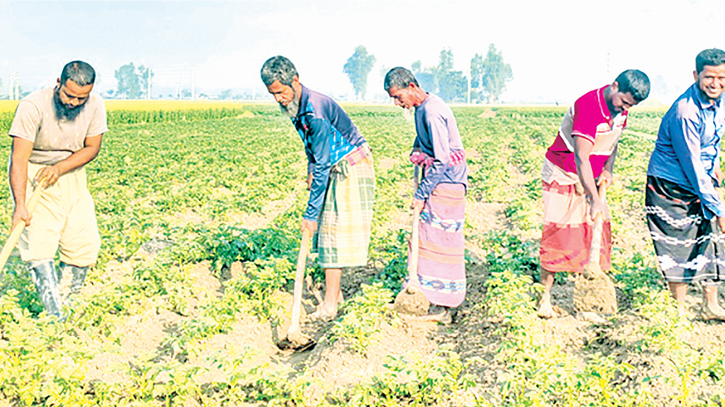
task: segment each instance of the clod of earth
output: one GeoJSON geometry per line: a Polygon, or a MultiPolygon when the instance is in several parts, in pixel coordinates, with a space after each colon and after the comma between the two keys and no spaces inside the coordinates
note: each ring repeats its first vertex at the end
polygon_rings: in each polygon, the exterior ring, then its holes
{"type": "Polygon", "coordinates": [[[617,301],[615,288],[613,282],[605,273],[600,271],[599,273],[589,278],[585,275],[581,275],[576,278],[573,302],[576,309],[580,312],[593,312],[603,314],[613,314],[617,312],[617,301]]]}
{"type": "Polygon", "coordinates": [[[313,349],[316,345],[316,343],[313,339],[299,331],[294,332],[289,332],[286,337],[277,342],[277,346],[282,350],[293,350],[297,352],[301,352],[313,349]]]}
{"type": "Polygon", "coordinates": [[[397,295],[394,304],[394,310],[399,313],[420,316],[427,315],[430,304],[424,294],[419,287],[411,284],[407,288],[397,295]]]}

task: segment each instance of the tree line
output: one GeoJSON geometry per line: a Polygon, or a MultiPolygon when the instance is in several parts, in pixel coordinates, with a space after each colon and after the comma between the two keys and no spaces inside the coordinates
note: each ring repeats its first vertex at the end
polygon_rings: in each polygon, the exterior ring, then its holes
{"type": "MultiPolygon", "coordinates": [[[[434,66],[423,67],[420,61],[412,62],[411,69],[423,90],[437,94],[446,102],[498,103],[506,88],[506,84],[513,79],[513,73],[510,65],[504,62],[502,52],[496,49],[495,44],[490,44],[486,56],[476,53],[470,63],[470,78],[461,71],[454,70],[454,58],[452,50],[444,49],[440,52],[438,65],[434,66]]],[[[376,61],[375,57],[367,52],[366,48],[360,44],[355,50],[352,56],[348,59],[343,68],[343,72],[348,76],[358,99],[364,100],[367,87],[367,79],[376,61]]],[[[387,68],[383,67],[380,74],[384,75],[387,68]]]]}
{"type": "Polygon", "coordinates": [[[142,65],[137,68],[132,62],[122,66],[113,73],[117,81],[117,88],[113,97],[123,99],[151,99],[152,81],[154,74],[151,69],[142,65]]]}
{"type": "MultiPolygon", "coordinates": [[[[490,44],[486,56],[476,53],[470,63],[470,77],[459,71],[454,69],[454,57],[451,49],[443,49],[439,55],[439,63],[435,66],[423,67],[421,61],[412,62],[411,69],[423,89],[438,95],[446,102],[463,103],[498,103],[506,87],[506,83],[513,79],[512,67],[504,62],[502,52],[496,49],[495,44],[490,44]]],[[[131,62],[120,67],[114,74],[117,81],[116,91],[107,92],[107,96],[122,99],[150,99],[154,74],[150,68],[142,65],[137,67],[131,62]]],[[[348,76],[358,100],[365,100],[368,76],[376,62],[375,56],[368,53],[366,47],[359,45],[343,67],[343,72],[348,76]]],[[[222,99],[232,99],[230,88],[218,96],[222,99]]],[[[384,66],[381,71],[388,71],[384,66]]]]}

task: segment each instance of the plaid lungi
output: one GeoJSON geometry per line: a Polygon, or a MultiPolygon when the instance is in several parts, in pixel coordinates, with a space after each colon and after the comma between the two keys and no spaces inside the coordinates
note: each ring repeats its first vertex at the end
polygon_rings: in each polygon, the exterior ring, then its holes
{"type": "Polygon", "coordinates": [[[315,241],[320,268],[336,268],[362,266],[367,264],[374,203],[375,181],[372,154],[368,145],[364,144],[348,154],[332,167],[324,204],[319,220],[315,241]]]}
{"type": "MultiPolygon", "coordinates": [[[[463,229],[465,216],[465,199],[466,187],[461,184],[440,183],[435,189],[425,203],[420,215],[419,232],[418,281],[422,291],[430,303],[448,307],[457,307],[463,302],[466,292],[466,284],[463,229]]],[[[406,278],[404,289],[409,283],[406,278]]]]}
{"type": "MultiPolygon", "coordinates": [[[[577,193],[574,185],[560,185],[555,181],[550,184],[543,181],[544,221],[540,250],[540,264],[543,269],[550,272],[582,272],[589,262],[593,228],[593,222],[589,217],[590,206],[587,202],[586,195],[577,193]]],[[[602,270],[609,270],[611,266],[611,224],[608,210],[606,210],[603,226],[603,233],[601,245],[600,264],[602,270]]]]}
{"type": "Polygon", "coordinates": [[[716,218],[709,220],[705,219],[700,201],[697,195],[674,183],[661,178],[648,176],[645,201],[647,220],[661,272],[666,282],[687,283],[699,281],[706,285],[716,281],[725,280],[725,248],[723,244],[725,238],[716,222],[716,218]]]}

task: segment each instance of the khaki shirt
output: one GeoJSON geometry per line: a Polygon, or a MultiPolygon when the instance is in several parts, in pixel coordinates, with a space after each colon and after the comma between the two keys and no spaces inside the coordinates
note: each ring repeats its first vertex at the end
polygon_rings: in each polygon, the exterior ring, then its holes
{"type": "Polygon", "coordinates": [[[102,98],[95,93],[91,93],[89,98],[76,118],[71,121],[57,119],[53,98],[54,88],[49,87],[30,94],[19,103],[9,134],[34,143],[33,150],[30,157],[30,162],[35,164],[52,165],[64,160],[77,151],[84,147],[86,137],[98,136],[108,131],[105,107],[102,98]]]}

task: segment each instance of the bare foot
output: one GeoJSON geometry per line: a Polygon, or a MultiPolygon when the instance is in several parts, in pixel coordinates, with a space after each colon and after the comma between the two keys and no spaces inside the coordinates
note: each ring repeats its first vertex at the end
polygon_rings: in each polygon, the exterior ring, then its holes
{"type": "Polygon", "coordinates": [[[701,312],[702,318],[707,321],[712,320],[725,321],[725,311],[718,303],[712,304],[703,303],[702,305],[701,312]]]}
{"type": "Polygon", "coordinates": [[[443,324],[451,324],[453,321],[453,316],[450,308],[442,306],[435,305],[431,305],[428,314],[423,316],[416,318],[421,321],[426,321],[437,322],[443,324]]]}
{"type": "Polygon", "coordinates": [[[313,320],[330,321],[336,317],[337,311],[337,304],[332,307],[328,307],[323,303],[318,306],[316,311],[308,316],[309,320],[313,320]]]}
{"type": "Polygon", "coordinates": [[[537,314],[540,318],[550,319],[555,317],[556,315],[553,309],[550,298],[550,294],[542,294],[538,309],[537,314]]]}

